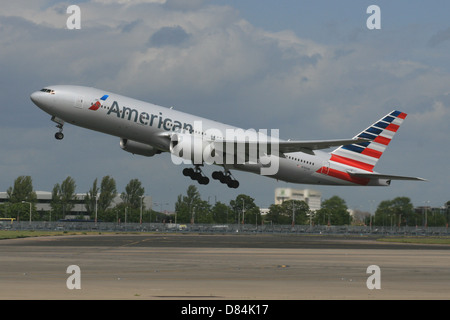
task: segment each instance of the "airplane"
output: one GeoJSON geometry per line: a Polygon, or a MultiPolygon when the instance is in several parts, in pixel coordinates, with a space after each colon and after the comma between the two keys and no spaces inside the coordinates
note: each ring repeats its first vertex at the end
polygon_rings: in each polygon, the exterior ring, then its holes
{"type": "Polygon", "coordinates": [[[170,153],[175,164],[186,163],[193,165],[182,170],[183,174],[203,185],[209,184],[210,180],[202,170],[205,164],[214,164],[222,167],[224,171],[213,171],[212,178],[232,188],[237,188],[239,184],[230,171],[237,170],[259,174],[290,183],[328,185],[361,186],[389,186],[392,180],[406,180],[427,181],[421,178],[378,173],[373,169],[408,114],[394,110],[371,125],[351,139],[317,140],[283,140],[278,138],[278,132],[274,129],[269,136],[266,131],[250,131],[200,117],[170,108],[160,106],[91,87],[70,85],[52,85],[32,93],[30,97],[34,104],[51,116],[51,120],[57,124],[58,132],[54,135],[57,140],[63,139],[63,127],[66,123],[118,137],[120,147],[129,153],[150,157],[166,152],[170,153]],[[177,162],[173,159],[180,159],[184,162],[177,162]],[[329,152],[323,150],[336,148],[329,152]]]}

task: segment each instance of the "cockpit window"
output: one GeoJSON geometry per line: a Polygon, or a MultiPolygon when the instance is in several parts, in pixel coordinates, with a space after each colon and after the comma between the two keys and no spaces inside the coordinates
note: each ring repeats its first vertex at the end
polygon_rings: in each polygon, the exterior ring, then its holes
{"type": "Polygon", "coordinates": [[[53,91],[55,90],[45,88],[44,88],[39,91],[52,94],[56,93],[53,91]]]}

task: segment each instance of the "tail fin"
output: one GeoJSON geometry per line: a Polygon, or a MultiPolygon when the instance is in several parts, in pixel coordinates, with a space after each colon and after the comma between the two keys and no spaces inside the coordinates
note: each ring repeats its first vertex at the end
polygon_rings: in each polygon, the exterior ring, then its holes
{"type": "Polygon", "coordinates": [[[355,168],[361,169],[372,172],[374,167],[404,120],[408,114],[395,110],[376,122],[353,138],[364,138],[371,141],[342,146],[331,152],[331,161],[337,162],[355,168]]]}

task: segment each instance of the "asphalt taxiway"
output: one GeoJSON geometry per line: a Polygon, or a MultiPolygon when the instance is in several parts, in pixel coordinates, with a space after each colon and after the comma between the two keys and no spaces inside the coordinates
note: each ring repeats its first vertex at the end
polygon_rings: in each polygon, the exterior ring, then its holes
{"type": "Polygon", "coordinates": [[[286,300],[309,299],[450,299],[450,245],[421,245],[385,243],[369,237],[343,237],[280,235],[252,235],[230,234],[219,235],[177,234],[113,234],[29,238],[0,241],[0,299],[216,299],[239,300],[265,299],[286,300]],[[70,275],[67,271],[69,265],[79,265],[81,289],[68,289],[66,282],[70,275]],[[381,289],[369,289],[366,282],[371,275],[366,269],[372,265],[379,266],[381,289]]]}

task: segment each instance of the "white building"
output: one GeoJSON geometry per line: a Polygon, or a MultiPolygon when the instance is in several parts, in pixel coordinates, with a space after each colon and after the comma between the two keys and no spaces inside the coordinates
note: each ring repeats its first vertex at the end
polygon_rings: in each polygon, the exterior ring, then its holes
{"type": "Polygon", "coordinates": [[[315,211],[321,209],[321,192],[319,191],[308,189],[304,189],[280,188],[275,188],[275,204],[281,204],[287,200],[295,200],[304,201],[308,204],[311,211],[315,211]]]}

